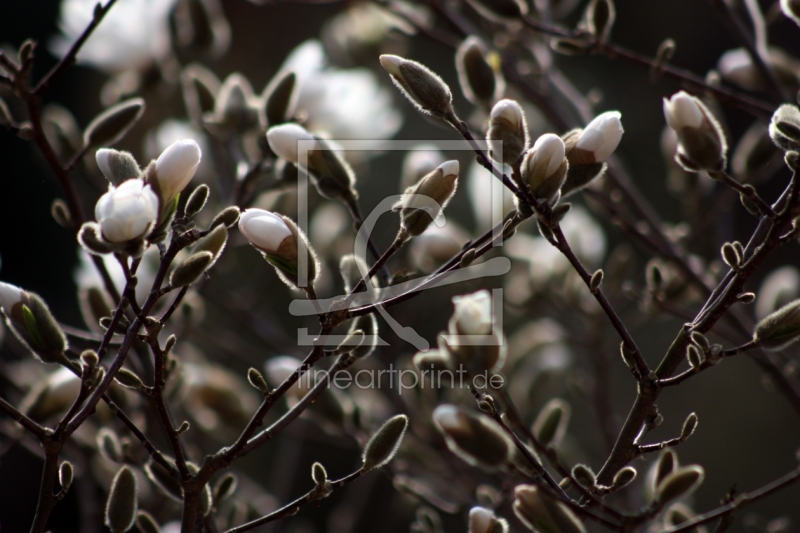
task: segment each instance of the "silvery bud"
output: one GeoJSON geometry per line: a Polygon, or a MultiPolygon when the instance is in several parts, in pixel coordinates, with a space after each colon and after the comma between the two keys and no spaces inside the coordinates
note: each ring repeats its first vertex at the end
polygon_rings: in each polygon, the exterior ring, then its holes
{"type": "Polygon", "coordinates": [[[308,282],[314,282],[319,271],[316,257],[305,236],[291,219],[262,209],[247,209],[241,215],[239,221],[239,229],[252,245],[263,253],[266,260],[275,267],[276,271],[284,282],[292,287],[296,287],[299,264],[298,253],[300,241],[304,244],[308,254],[308,282]]]}
{"type": "Polygon", "coordinates": [[[398,415],[386,421],[383,425],[369,440],[364,449],[363,456],[363,469],[368,470],[381,467],[388,463],[394,456],[397,452],[402,441],[405,432],[408,426],[408,417],[405,415],[398,415]]]}
{"type": "Polygon", "coordinates": [[[469,520],[468,533],[508,533],[508,523],[503,519],[497,518],[495,514],[489,509],[477,506],[470,509],[469,516],[469,520]]]}
{"type": "Polygon", "coordinates": [[[151,180],[151,185],[159,192],[162,202],[165,207],[183,191],[193,177],[201,159],[201,150],[196,141],[189,139],[176,141],[164,150],[157,159],[155,165],[155,185],[151,180]]]}
{"type": "Polygon", "coordinates": [[[520,485],[515,488],[515,500],[513,506],[516,515],[525,525],[534,530],[550,533],[586,533],[586,529],[582,523],[568,507],[555,499],[540,488],[532,485],[520,485]]]}
{"type": "Polygon", "coordinates": [[[112,149],[103,148],[96,151],[96,161],[105,178],[113,185],[118,185],[127,180],[138,177],[141,173],[138,164],[131,154],[127,152],[123,152],[112,149]]]}
{"type": "Polygon", "coordinates": [[[543,446],[558,446],[566,432],[567,427],[571,416],[571,408],[569,404],[563,400],[558,398],[554,398],[547,403],[541,410],[534,423],[532,429],[533,433],[543,446]]]}
{"type": "Polygon", "coordinates": [[[23,290],[16,286],[0,281],[0,308],[6,317],[6,323],[15,335],[37,358],[46,363],[52,363],[61,361],[68,346],[66,337],[44,301],[38,295],[23,290]]]}
{"type": "Polygon", "coordinates": [[[481,105],[487,108],[503,93],[504,87],[503,79],[489,61],[489,52],[483,42],[475,36],[469,36],[458,48],[456,54],[456,67],[461,87],[465,97],[472,103],[476,105],[481,105]]]}
{"type": "Polygon", "coordinates": [[[66,494],[70,487],[72,483],[74,476],[74,469],[72,464],[68,460],[61,463],[59,470],[59,482],[62,488],[62,494],[66,494]]]}
{"type": "Polygon", "coordinates": [[[800,150],[800,110],[797,106],[790,104],[784,104],[777,109],[773,115],[769,127],[769,134],[774,143],[781,149],[785,151],[795,151],[800,150]]]}
{"type": "Polygon", "coordinates": [[[110,529],[111,533],[125,533],[133,527],[137,513],[138,503],[138,490],[136,476],[128,466],[123,466],[113,479],[106,505],[104,524],[110,529]]]}
{"type": "Polygon", "coordinates": [[[779,351],[784,349],[791,345],[800,339],[800,300],[795,300],[762,319],[756,326],[754,330],[753,340],[757,343],[759,347],[774,351],[779,351]]]}
{"type": "Polygon", "coordinates": [[[633,482],[637,476],[637,472],[635,468],[627,466],[619,470],[615,475],[613,479],[612,486],[615,490],[621,489],[633,482]]]}
{"type": "Polygon", "coordinates": [[[213,504],[217,507],[228,498],[235,493],[238,483],[238,478],[233,473],[229,473],[224,475],[215,486],[212,493],[213,495],[213,504]]]}
{"type": "Polygon", "coordinates": [[[491,146],[490,153],[493,159],[499,163],[506,163],[510,165],[516,165],[520,157],[528,147],[529,142],[527,125],[524,113],[521,107],[515,100],[503,99],[496,103],[490,112],[489,126],[486,137],[491,146]],[[495,143],[502,143],[499,147],[495,147],[495,143]],[[501,150],[502,158],[497,156],[501,150]]]}
{"type": "Polygon", "coordinates": [[[189,256],[176,267],[171,274],[170,279],[170,286],[174,288],[185,287],[195,283],[206,270],[210,267],[214,260],[214,256],[211,252],[205,251],[198,251],[189,256]]]}
{"type": "Polygon", "coordinates": [[[669,99],[663,99],[663,111],[667,124],[676,132],[678,140],[678,151],[675,158],[676,162],[689,172],[696,172],[701,170],[718,171],[724,168],[727,149],[727,143],[721,127],[714,116],[701,100],[681,90],[669,99]]]}
{"type": "Polygon", "coordinates": [[[295,73],[291,71],[277,74],[265,89],[262,95],[263,104],[260,109],[260,121],[265,125],[271,125],[283,123],[294,115],[295,107],[299,92],[297,89],[297,77],[295,73]]]}
{"type": "Polygon", "coordinates": [[[103,239],[111,243],[122,243],[143,238],[152,229],[158,218],[159,210],[159,200],[152,188],[141,179],[130,179],[117,187],[111,186],[109,191],[100,197],[95,207],[95,216],[99,225],[103,239]]]}
{"type": "Polygon", "coordinates": [[[501,427],[493,420],[486,415],[470,412],[452,405],[447,404],[438,406],[434,411],[432,416],[437,427],[444,437],[447,445],[451,451],[469,464],[489,470],[501,468],[509,461],[515,448],[513,443],[501,427]]]}
{"type": "Polygon", "coordinates": [[[422,64],[394,55],[385,54],[380,56],[380,62],[383,67],[391,76],[394,82],[401,91],[421,112],[429,114],[437,118],[450,119],[455,116],[452,106],[452,95],[449,88],[440,77],[422,64]]]}
{"type": "Polygon", "coordinates": [[[587,29],[594,37],[600,41],[607,41],[616,16],[615,6],[611,0],[591,0],[584,14],[584,23],[587,29]]]}
{"type": "Polygon", "coordinates": [[[137,513],[136,521],[135,523],[140,533],[162,533],[162,531],[154,517],[145,511],[139,510],[137,513]]]}
{"type": "Polygon", "coordinates": [[[142,116],[145,109],[145,101],[140,98],[135,98],[117,104],[106,110],[92,120],[85,130],[83,137],[84,147],[111,145],[123,138],[142,116]]]}
{"type": "Polygon", "coordinates": [[[565,144],[559,136],[552,134],[544,134],[536,140],[532,148],[527,151],[524,157],[521,170],[522,174],[522,179],[528,183],[535,197],[545,199],[550,205],[554,205],[560,197],[560,190],[565,181],[568,167],[568,163],[565,157],[565,144]]]}
{"type": "Polygon", "coordinates": [[[455,192],[459,170],[459,162],[454,160],[444,162],[414,185],[408,188],[393,209],[400,211],[401,223],[405,231],[412,236],[420,235],[436,217],[440,215],[455,192]]]}
{"type": "Polygon", "coordinates": [[[705,475],[704,470],[701,466],[694,465],[683,467],[679,467],[663,478],[656,488],[656,499],[662,506],[673,500],[690,494],[702,484],[705,475]]]}

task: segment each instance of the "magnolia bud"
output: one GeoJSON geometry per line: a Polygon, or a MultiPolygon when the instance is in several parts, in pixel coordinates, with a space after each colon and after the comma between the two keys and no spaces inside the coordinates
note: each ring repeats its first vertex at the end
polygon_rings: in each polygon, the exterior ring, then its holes
{"type": "Polygon", "coordinates": [[[444,436],[448,447],[452,452],[471,465],[478,466],[487,470],[492,470],[503,467],[509,460],[514,449],[514,445],[504,431],[495,421],[483,414],[472,413],[454,406],[455,405],[439,405],[433,412],[433,419],[440,431],[444,436]]]}
{"type": "Polygon", "coordinates": [[[526,152],[522,165],[522,177],[530,186],[535,197],[546,199],[550,205],[555,204],[560,196],[560,190],[565,181],[568,165],[565,155],[565,144],[559,136],[552,134],[545,134],[538,138],[531,149],[526,152]]]}
{"type": "Polygon", "coordinates": [[[136,526],[140,533],[161,533],[161,529],[158,525],[157,521],[150,514],[145,511],[139,510],[137,514],[136,521],[136,526]]]}
{"type": "Polygon", "coordinates": [[[256,369],[251,367],[248,371],[247,376],[249,382],[254,388],[258,389],[261,393],[265,395],[269,393],[269,388],[262,374],[256,369]]]}
{"type": "Polygon", "coordinates": [[[69,489],[72,483],[74,476],[74,472],[73,465],[69,461],[65,461],[61,463],[59,470],[59,482],[62,488],[62,493],[65,494],[69,489]]]}
{"type": "Polygon", "coordinates": [[[114,533],[125,533],[133,527],[137,512],[138,504],[138,491],[136,477],[132,470],[127,466],[123,466],[113,479],[106,505],[104,524],[114,533]]]}
{"type": "Polygon", "coordinates": [[[796,342],[800,337],[800,300],[795,300],[765,317],[755,326],[753,340],[757,343],[759,347],[774,351],[779,351],[784,349],[796,342]]]}
{"type": "Polygon", "coordinates": [[[118,185],[129,179],[138,177],[141,172],[137,162],[129,152],[122,152],[112,149],[103,148],[96,152],[96,161],[100,170],[109,182],[113,185],[118,185]]]}
{"type": "Polygon", "coordinates": [[[214,505],[218,507],[223,502],[235,492],[238,484],[238,478],[233,473],[228,473],[220,479],[214,488],[213,493],[213,499],[214,505]]]}
{"type": "Polygon", "coordinates": [[[608,111],[597,116],[579,133],[576,143],[567,154],[570,164],[581,165],[604,162],[617,148],[621,140],[624,131],[621,122],[621,113],[617,111],[608,111]]]}
{"type": "Polygon", "coordinates": [[[176,267],[171,274],[170,279],[170,285],[174,288],[186,287],[196,282],[200,277],[211,265],[214,259],[214,255],[210,252],[204,251],[200,251],[192,254],[176,267]]]}
{"type": "Polygon", "coordinates": [[[571,408],[569,404],[563,400],[558,398],[553,398],[542,408],[533,425],[532,431],[542,445],[547,447],[552,446],[558,446],[566,431],[571,415],[571,408]]]}
{"type": "Polygon", "coordinates": [[[449,335],[446,341],[445,348],[449,353],[453,361],[459,368],[465,367],[472,376],[485,375],[499,371],[505,362],[507,351],[502,335],[495,332],[493,327],[492,302],[490,292],[483,290],[472,294],[452,298],[455,308],[449,323],[449,335]],[[484,342],[478,337],[477,342],[472,342],[469,336],[491,336],[484,342]]]}
{"type": "Polygon", "coordinates": [[[800,25],[800,1],[796,0],[780,0],[780,6],[782,11],[785,16],[789,18],[797,24],[800,25]]]}
{"type": "Polygon", "coordinates": [[[584,22],[588,31],[599,41],[607,41],[616,16],[615,6],[611,0],[591,0],[584,14],[584,22]]]}
{"type": "Polygon", "coordinates": [[[615,475],[613,479],[612,486],[615,490],[621,489],[628,485],[636,479],[637,473],[636,469],[630,466],[626,466],[619,470],[615,475]]]}
{"type": "Polygon", "coordinates": [[[145,106],[145,101],[139,97],[119,103],[108,109],[93,119],[91,123],[87,126],[83,136],[84,147],[111,145],[120,140],[138,121],[144,112],[145,106]]]}
{"type": "Polygon", "coordinates": [[[415,104],[420,111],[441,119],[452,119],[455,115],[452,106],[452,95],[449,88],[440,77],[422,64],[393,55],[380,55],[380,62],[383,67],[391,76],[395,84],[411,102],[415,104]]]}
{"type": "Polygon", "coordinates": [[[797,106],[789,104],[784,104],[777,109],[773,115],[769,127],[769,134],[775,144],[781,149],[785,151],[795,151],[800,150],[800,110],[797,106]]]}
{"type": "Polygon", "coordinates": [[[298,164],[298,145],[299,141],[309,141],[305,148],[316,147],[318,144],[315,137],[301,126],[293,123],[270,127],[266,134],[268,143],[272,151],[281,158],[294,164],[298,164]]]}
{"type": "Polygon", "coordinates": [[[6,317],[6,323],[18,339],[31,350],[33,354],[43,362],[52,363],[61,361],[68,346],[66,337],[44,301],[38,295],[23,290],[11,284],[0,282],[0,308],[6,317]]]}
{"type": "Polygon", "coordinates": [[[185,206],[184,213],[186,217],[192,217],[201,211],[207,202],[210,191],[208,185],[202,184],[194,189],[188,199],[185,206]]]}
{"type": "Polygon", "coordinates": [[[585,527],[569,508],[538,487],[530,485],[520,485],[515,488],[515,500],[513,506],[515,513],[522,522],[532,530],[553,533],[586,533],[585,527]]]}
{"type": "Polygon", "coordinates": [[[452,300],[455,307],[454,313],[451,319],[451,324],[452,328],[456,334],[467,335],[486,335],[491,331],[493,323],[490,294],[487,290],[483,290],[469,295],[452,297],[452,300]]]}
{"type": "Polygon", "coordinates": [[[201,159],[201,151],[199,146],[193,139],[177,140],[163,151],[156,161],[155,165],[156,187],[160,194],[164,207],[168,204],[186,187],[193,177],[201,159]]]}
{"type": "Polygon", "coordinates": [[[468,533],[507,533],[508,529],[508,524],[505,520],[497,518],[491,510],[483,507],[473,507],[469,513],[469,520],[468,533]]]}
{"type": "Polygon", "coordinates": [[[408,426],[408,417],[405,415],[398,415],[385,422],[381,428],[373,435],[364,448],[362,469],[367,470],[380,467],[388,463],[395,455],[402,441],[405,432],[408,426]]]}
{"type": "Polygon", "coordinates": [[[688,495],[698,488],[704,479],[704,469],[696,464],[691,466],[681,467],[676,469],[662,479],[656,488],[656,499],[662,506],[674,499],[688,495]]]}
{"type": "Polygon", "coordinates": [[[529,143],[527,125],[524,113],[520,105],[514,100],[504,99],[496,103],[490,112],[489,127],[487,133],[487,141],[490,141],[491,147],[490,154],[495,161],[509,164],[516,165],[520,157],[527,148],[529,143]],[[502,151],[502,158],[498,157],[498,151],[502,151]],[[502,143],[498,148],[495,143],[502,143]]]}
{"type": "Polygon", "coordinates": [[[216,97],[214,112],[210,122],[219,127],[239,132],[243,132],[258,125],[258,104],[253,95],[253,91],[249,80],[239,73],[232,73],[224,81],[216,97]]]}
{"type": "Polygon", "coordinates": [[[298,243],[302,240],[308,253],[307,266],[309,270],[308,275],[309,282],[315,280],[319,270],[316,257],[305,236],[289,218],[261,209],[247,209],[242,214],[239,220],[239,229],[252,245],[261,251],[268,262],[274,266],[281,279],[290,286],[296,286],[298,270],[298,243]]]}
{"type": "Polygon", "coordinates": [[[393,209],[400,211],[401,223],[406,232],[412,236],[420,235],[437,216],[439,216],[456,190],[459,167],[458,161],[450,160],[440,165],[416,184],[408,188],[393,209]]]}
{"type": "Polygon", "coordinates": [[[316,486],[324,486],[328,480],[327,472],[322,464],[316,461],[312,466],[312,478],[316,486]]]}
{"type": "Polygon", "coordinates": [[[503,81],[489,62],[487,58],[489,52],[481,40],[474,36],[470,36],[459,46],[456,55],[456,67],[459,77],[459,81],[464,95],[471,103],[488,107],[503,91],[503,81]]]}
{"type": "Polygon", "coordinates": [[[693,172],[702,170],[717,171],[724,169],[727,146],[726,140],[720,125],[702,101],[681,90],[669,99],[663,99],[663,112],[668,125],[676,132],[678,139],[678,151],[675,159],[686,171],[693,172]]]}
{"type": "Polygon", "coordinates": [[[588,466],[580,463],[574,466],[571,473],[573,478],[582,486],[591,490],[593,490],[597,484],[596,475],[592,469],[588,466]]]}
{"type": "Polygon", "coordinates": [[[110,190],[99,199],[95,207],[95,216],[100,227],[103,238],[111,243],[120,243],[142,238],[150,231],[158,218],[159,206],[158,198],[152,188],[141,179],[131,179],[116,187],[111,186],[110,190]]]}
{"type": "Polygon", "coordinates": [[[204,237],[198,240],[194,248],[194,252],[200,252],[204,251],[212,254],[213,258],[212,262],[209,267],[213,265],[221,254],[226,244],[228,236],[228,232],[226,226],[223,224],[219,224],[204,237]]]}

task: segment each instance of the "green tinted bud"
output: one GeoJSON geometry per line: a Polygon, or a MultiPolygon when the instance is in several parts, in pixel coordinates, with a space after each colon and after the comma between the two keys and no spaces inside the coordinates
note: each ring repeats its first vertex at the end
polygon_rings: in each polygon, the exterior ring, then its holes
{"type": "Polygon", "coordinates": [[[222,477],[216,485],[213,491],[213,497],[214,505],[218,507],[223,502],[235,492],[238,482],[237,478],[233,473],[228,473],[222,477]]]}
{"type": "Polygon", "coordinates": [[[769,135],[776,146],[785,151],[796,151],[800,149],[800,110],[797,106],[790,104],[784,104],[777,109],[772,117],[769,128],[769,135]]]}
{"type": "Polygon", "coordinates": [[[586,465],[582,464],[577,464],[572,470],[572,475],[579,484],[588,489],[594,489],[596,485],[596,476],[592,469],[586,465]]]}
{"type": "Polygon", "coordinates": [[[568,403],[563,400],[557,398],[548,402],[541,411],[534,422],[532,430],[534,434],[542,445],[546,447],[553,446],[558,446],[565,433],[571,414],[571,409],[568,403]]]}
{"type": "Polygon", "coordinates": [[[144,384],[140,378],[133,372],[122,367],[114,376],[115,380],[121,385],[127,388],[135,390],[143,390],[144,384]]]}
{"type": "Polygon", "coordinates": [[[795,300],[767,316],[758,323],[755,328],[753,338],[756,343],[761,347],[769,350],[776,351],[782,350],[794,343],[800,338],[800,300],[795,300]]]}
{"type": "Polygon", "coordinates": [[[170,285],[174,288],[184,287],[192,284],[197,281],[200,277],[210,266],[214,258],[213,253],[202,251],[194,253],[177,266],[170,276],[170,285]]]}
{"type": "Polygon", "coordinates": [[[72,483],[74,475],[74,471],[73,466],[69,461],[63,461],[59,469],[59,482],[62,488],[62,493],[65,494],[69,489],[72,483]]]}
{"type": "Polygon", "coordinates": [[[363,469],[368,470],[380,467],[388,463],[396,454],[401,443],[405,432],[408,426],[408,417],[405,415],[398,415],[385,422],[382,426],[371,438],[366,445],[363,454],[363,469]]]}
{"type": "Polygon", "coordinates": [[[637,472],[635,468],[627,466],[619,470],[615,475],[612,483],[612,487],[616,490],[623,488],[633,482],[637,475],[637,472]]]}
{"type": "Polygon", "coordinates": [[[136,526],[140,533],[161,533],[161,530],[156,521],[149,513],[140,510],[137,514],[136,521],[136,526]]]}
{"type": "Polygon", "coordinates": [[[471,465],[479,466],[487,470],[492,470],[503,467],[511,458],[514,445],[503,429],[495,421],[483,414],[472,413],[451,405],[441,405],[433,411],[433,419],[437,427],[444,436],[449,449],[471,465]]]}
{"type": "Polygon", "coordinates": [[[515,513],[522,522],[531,529],[545,533],[586,533],[586,529],[572,511],[562,503],[556,500],[539,487],[528,485],[520,485],[515,488],[515,500],[513,506],[515,513]]]}
{"type": "Polygon", "coordinates": [[[496,99],[496,95],[501,94],[503,89],[501,80],[488,60],[488,51],[480,39],[474,36],[469,36],[458,48],[456,54],[456,67],[459,77],[459,82],[465,97],[474,104],[488,106],[496,99]]]}
{"type": "Polygon", "coordinates": [[[140,176],[141,171],[136,160],[129,152],[119,151],[112,149],[103,148],[96,152],[96,161],[99,168],[105,177],[112,185],[117,186],[126,180],[140,176]]]}
{"type": "Polygon", "coordinates": [[[312,466],[312,478],[314,482],[317,486],[324,486],[328,480],[326,471],[323,465],[319,462],[315,462],[312,466]]]}
{"type": "Polygon", "coordinates": [[[687,495],[696,490],[703,481],[704,477],[704,469],[696,464],[691,466],[681,467],[675,470],[662,479],[656,488],[656,498],[660,505],[664,505],[673,500],[687,495]]]}
{"type": "Polygon", "coordinates": [[[184,212],[187,217],[192,217],[201,211],[206,204],[209,194],[209,189],[207,185],[203,184],[194,189],[187,201],[184,212]]]}
{"type": "Polygon", "coordinates": [[[443,210],[455,192],[457,184],[459,169],[459,161],[454,160],[443,163],[433,171],[424,177],[416,184],[408,188],[393,209],[400,211],[401,223],[405,231],[412,236],[420,235],[443,210]]]}
{"type": "Polygon", "coordinates": [[[214,228],[219,225],[222,224],[229,228],[236,224],[240,215],[240,209],[235,206],[229,206],[219,213],[213,220],[209,228],[214,228]]]}
{"type": "Polygon", "coordinates": [[[106,504],[104,524],[110,529],[111,533],[124,533],[133,527],[137,513],[138,501],[138,489],[135,474],[128,466],[123,466],[114,477],[106,504]]]}
{"type": "Polygon", "coordinates": [[[265,395],[269,393],[269,388],[262,374],[256,369],[251,367],[248,371],[247,376],[249,382],[254,388],[258,389],[261,393],[265,395]]]}

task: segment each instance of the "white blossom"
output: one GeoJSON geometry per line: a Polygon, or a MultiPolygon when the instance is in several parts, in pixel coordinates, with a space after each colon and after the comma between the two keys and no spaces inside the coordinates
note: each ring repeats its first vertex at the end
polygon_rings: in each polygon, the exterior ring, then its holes
{"type": "Polygon", "coordinates": [[[108,241],[114,243],[120,243],[143,237],[153,226],[158,218],[159,204],[158,198],[150,186],[140,179],[132,179],[124,182],[117,187],[113,187],[98,200],[95,209],[95,215],[101,229],[103,237],[108,241]]]}

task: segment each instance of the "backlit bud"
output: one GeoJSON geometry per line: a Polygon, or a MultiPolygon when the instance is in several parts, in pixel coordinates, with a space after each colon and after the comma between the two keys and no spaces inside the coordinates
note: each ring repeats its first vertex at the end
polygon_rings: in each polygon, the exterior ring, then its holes
{"type": "Polygon", "coordinates": [[[142,238],[150,231],[158,218],[159,206],[158,198],[152,188],[141,179],[130,179],[117,187],[113,187],[99,199],[95,207],[95,215],[101,229],[102,238],[112,243],[120,243],[142,238]]]}
{"type": "Polygon", "coordinates": [[[532,485],[520,485],[515,488],[515,500],[513,506],[516,515],[525,525],[534,530],[551,533],[585,533],[586,529],[580,521],[568,507],[555,499],[540,488],[532,485]]]}
{"type": "Polygon", "coordinates": [[[397,452],[402,441],[405,432],[408,426],[408,417],[405,415],[398,415],[385,422],[381,428],[373,435],[366,445],[363,454],[363,469],[368,470],[383,466],[389,462],[397,452]]]}
{"type": "Polygon", "coordinates": [[[769,127],[769,134],[775,144],[781,149],[785,151],[795,151],[800,150],[800,110],[797,106],[789,104],[784,104],[777,109],[773,115],[769,127]]]}
{"type": "Polygon", "coordinates": [[[532,429],[533,433],[544,446],[558,446],[566,431],[571,415],[571,408],[569,404],[563,400],[558,398],[554,398],[547,403],[542,409],[535,421],[532,429]]]}
{"type": "Polygon", "coordinates": [[[780,351],[791,345],[800,339],[800,300],[795,300],[767,316],[758,323],[755,328],[753,338],[758,345],[763,348],[774,351],[780,351]]]}
{"type": "Polygon", "coordinates": [[[480,39],[474,36],[469,36],[459,47],[456,54],[456,68],[458,72],[460,84],[465,97],[474,104],[488,107],[503,91],[503,81],[488,60],[489,51],[480,39]]]}
{"type": "Polygon", "coordinates": [[[445,348],[455,365],[461,368],[466,368],[471,375],[475,376],[480,375],[487,376],[502,369],[507,353],[506,343],[502,333],[495,332],[493,327],[492,300],[489,292],[485,290],[468,295],[452,297],[455,309],[449,323],[449,334],[446,338],[445,348]],[[478,336],[474,340],[470,336],[478,336]]]}
{"type": "Polygon", "coordinates": [[[111,533],[124,533],[133,527],[137,512],[138,504],[138,490],[136,476],[128,466],[123,466],[113,479],[106,504],[105,517],[105,525],[110,529],[111,533]]]}
{"type": "Polygon", "coordinates": [[[299,265],[298,258],[299,241],[303,242],[308,253],[308,280],[313,281],[319,271],[315,256],[305,236],[291,219],[262,209],[247,209],[241,215],[239,221],[239,229],[252,245],[262,252],[266,260],[275,267],[282,280],[292,287],[296,286],[299,265]]]}
{"type": "Polygon", "coordinates": [[[597,116],[585,127],[579,135],[575,146],[568,156],[572,165],[574,157],[576,164],[582,154],[587,159],[579,161],[584,164],[604,162],[615,151],[621,140],[624,131],[621,122],[621,113],[617,111],[608,111],[597,116]]]}
{"type": "Polygon", "coordinates": [[[528,13],[528,6],[526,2],[522,0],[468,0],[471,6],[482,15],[496,22],[508,22],[513,20],[517,20],[520,16],[528,13]]]}
{"type": "Polygon", "coordinates": [[[267,140],[271,150],[281,158],[294,164],[298,164],[298,141],[312,141],[316,147],[316,138],[301,126],[296,124],[291,123],[271,127],[267,132],[267,140]]]}
{"type": "Polygon", "coordinates": [[[530,186],[535,197],[545,199],[552,206],[558,199],[560,195],[560,190],[565,181],[568,165],[565,155],[565,144],[559,136],[552,134],[545,134],[538,138],[531,149],[526,152],[522,166],[522,177],[530,186]]]}
{"type": "Polygon", "coordinates": [[[515,165],[528,146],[528,134],[525,116],[521,106],[514,100],[504,99],[496,103],[490,113],[489,127],[487,133],[487,139],[491,144],[490,154],[495,161],[515,165]],[[498,148],[495,143],[502,143],[498,148]],[[502,150],[502,158],[498,155],[502,150]]]}
{"type": "Polygon", "coordinates": [[[693,465],[683,467],[679,467],[663,478],[656,488],[656,499],[662,506],[675,499],[690,494],[700,486],[704,479],[704,470],[701,466],[693,465]]]}
{"type": "Polygon", "coordinates": [[[449,119],[455,116],[452,106],[452,95],[449,88],[440,77],[422,64],[394,55],[385,54],[380,56],[380,62],[383,67],[391,76],[396,85],[421,112],[430,114],[435,117],[449,119]]]}
{"type": "Polygon", "coordinates": [[[0,308],[6,317],[6,323],[15,335],[37,358],[46,363],[59,362],[68,346],[66,337],[44,301],[38,295],[23,290],[11,284],[0,282],[0,308]]]}
{"type": "Polygon", "coordinates": [[[678,151],[675,159],[686,171],[693,172],[703,170],[718,171],[724,168],[727,148],[727,144],[720,125],[707,107],[697,98],[681,90],[669,99],[663,99],[663,112],[668,125],[676,132],[678,139],[678,151]]]}
{"type": "Polygon", "coordinates": [[[158,158],[155,165],[156,178],[163,205],[166,205],[180,194],[193,177],[201,159],[201,151],[199,145],[193,140],[187,139],[177,141],[165,149],[158,158]]]}
{"type": "Polygon", "coordinates": [[[138,164],[131,154],[127,152],[122,152],[112,149],[103,148],[96,152],[96,161],[100,170],[109,182],[113,185],[117,185],[129,179],[138,177],[141,173],[138,164]]]}
{"type": "Polygon", "coordinates": [[[497,518],[491,510],[483,507],[473,507],[469,513],[469,524],[468,533],[506,533],[508,530],[508,524],[505,520],[497,518]]]}
{"type": "Polygon", "coordinates": [[[456,190],[459,167],[458,161],[452,160],[443,163],[417,183],[406,190],[401,199],[392,209],[400,211],[401,223],[405,231],[412,236],[420,235],[437,216],[439,216],[456,190]]]}
{"type": "Polygon", "coordinates": [[[510,439],[499,425],[486,415],[468,412],[453,405],[441,405],[435,409],[432,416],[438,428],[443,435],[449,449],[469,464],[491,470],[503,467],[510,459],[514,446],[510,439]]]}
{"type": "Polygon", "coordinates": [[[451,319],[452,328],[456,334],[467,335],[485,335],[491,332],[493,322],[491,304],[491,296],[488,291],[484,290],[475,293],[463,296],[457,296],[452,298],[455,308],[454,314],[451,319]]]}

